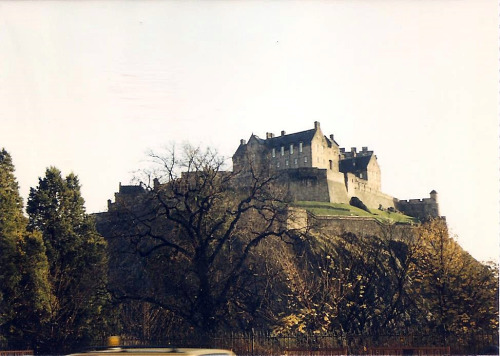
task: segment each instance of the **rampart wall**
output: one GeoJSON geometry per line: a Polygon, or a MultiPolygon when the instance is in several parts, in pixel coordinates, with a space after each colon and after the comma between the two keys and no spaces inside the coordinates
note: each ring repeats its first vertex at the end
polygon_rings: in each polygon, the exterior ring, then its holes
{"type": "Polygon", "coordinates": [[[346,232],[350,232],[360,236],[377,236],[381,238],[400,240],[407,240],[412,238],[415,225],[396,223],[391,224],[387,223],[383,223],[371,217],[349,216],[318,216],[308,213],[305,209],[297,208],[290,208],[289,211],[287,227],[294,229],[304,229],[307,227],[312,228],[312,230],[320,232],[329,236],[339,236],[346,232]]]}
{"type": "Polygon", "coordinates": [[[348,204],[351,197],[355,196],[362,200],[364,204],[373,209],[379,208],[380,204],[385,209],[390,207],[395,208],[394,198],[377,190],[364,180],[351,173],[346,174],[325,169],[315,168],[309,167],[283,171],[282,180],[286,185],[293,199],[297,201],[318,201],[344,203],[348,204]],[[347,189],[346,186],[346,178],[347,180],[347,189]]]}
{"type": "Polygon", "coordinates": [[[403,240],[411,237],[414,227],[413,225],[397,223],[391,224],[384,224],[375,219],[370,217],[348,216],[310,216],[310,223],[313,228],[329,235],[337,236],[345,232],[351,232],[357,235],[369,236],[374,235],[394,239],[403,240]]]}
{"type": "Polygon", "coordinates": [[[396,209],[407,215],[423,219],[430,217],[436,217],[440,216],[439,211],[437,200],[432,198],[427,198],[423,199],[398,200],[395,205],[396,209]]]}
{"type": "Polygon", "coordinates": [[[358,197],[367,207],[375,209],[379,208],[380,204],[385,210],[390,207],[394,208],[395,206],[394,198],[384,193],[377,189],[377,187],[371,184],[367,181],[358,177],[351,173],[346,173],[345,177],[347,185],[347,193],[349,197],[358,197]]]}
{"type": "Polygon", "coordinates": [[[288,186],[288,190],[292,196],[293,199],[297,201],[307,201],[311,200],[316,201],[322,201],[329,202],[329,189],[327,181],[327,173],[325,169],[311,168],[300,168],[298,169],[284,171],[281,178],[288,186]]]}

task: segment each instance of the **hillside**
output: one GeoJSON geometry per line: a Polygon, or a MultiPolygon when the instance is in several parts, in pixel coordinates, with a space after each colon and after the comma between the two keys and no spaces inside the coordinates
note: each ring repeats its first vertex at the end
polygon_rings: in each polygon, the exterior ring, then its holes
{"type": "Polygon", "coordinates": [[[388,222],[409,223],[407,224],[418,222],[416,218],[411,217],[398,212],[393,212],[370,209],[370,213],[356,207],[347,204],[312,201],[299,201],[294,203],[294,206],[302,208],[315,215],[320,216],[352,216],[371,217],[381,222],[388,222]]]}

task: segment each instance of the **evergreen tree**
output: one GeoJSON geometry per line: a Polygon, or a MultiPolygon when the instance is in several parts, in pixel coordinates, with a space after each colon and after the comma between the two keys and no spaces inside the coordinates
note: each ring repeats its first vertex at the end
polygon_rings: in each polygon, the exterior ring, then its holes
{"type": "Polygon", "coordinates": [[[0,343],[8,347],[34,347],[36,336],[46,316],[50,298],[47,276],[48,266],[43,243],[40,234],[27,232],[26,228],[28,220],[23,214],[23,203],[19,193],[19,187],[14,175],[14,167],[10,154],[3,148],[0,152],[0,291],[0,343]]]}
{"type": "Polygon", "coordinates": [[[87,344],[100,335],[102,323],[102,310],[107,297],[106,290],[107,262],[105,241],[96,231],[93,219],[86,213],[77,175],[71,174],[63,179],[59,170],[52,167],[47,169],[45,177],[40,179],[37,189],[31,188],[27,209],[29,217],[29,228],[33,231],[41,231],[49,263],[49,275],[52,292],[54,296],[51,305],[49,322],[42,335],[44,342],[42,349],[51,352],[67,351],[87,344]]]}

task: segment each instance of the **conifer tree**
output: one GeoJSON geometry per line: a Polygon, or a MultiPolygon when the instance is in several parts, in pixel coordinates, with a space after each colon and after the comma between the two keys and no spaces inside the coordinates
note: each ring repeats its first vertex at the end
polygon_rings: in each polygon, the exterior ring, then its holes
{"type": "Polygon", "coordinates": [[[78,179],[73,173],[63,179],[58,169],[52,167],[47,169],[45,177],[40,179],[37,189],[31,188],[27,209],[29,217],[29,228],[33,231],[37,230],[42,233],[49,264],[49,276],[53,296],[50,318],[42,336],[45,342],[43,349],[53,352],[66,351],[88,344],[94,337],[101,337],[100,332],[102,308],[106,300],[106,281],[107,269],[106,244],[104,240],[96,231],[93,219],[86,213],[78,179]]]}
{"type": "Polygon", "coordinates": [[[35,347],[37,331],[41,328],[46,316],[50,298],[47,276],[49,271],[43,242],[39,233],[28,233],[26,229],[28,220],[23,214],[23,203],[19,193],[19,187],[14,175],[14,168],[11,155],[3,148],[0,152],[0,291],[0,343],[8,347],[35,347]]]}

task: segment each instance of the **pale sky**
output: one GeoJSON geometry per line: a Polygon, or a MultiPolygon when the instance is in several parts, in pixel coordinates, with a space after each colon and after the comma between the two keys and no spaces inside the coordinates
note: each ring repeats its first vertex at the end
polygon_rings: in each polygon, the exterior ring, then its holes
{"type": "Polygon", "coordinates": [[[427,198],[432,188],[439,192],[440,207],[459,243],[478,260],[498,259],[499,234],[498,5],[494,0],[361,0],[293,1],[0,1],[0,145],[11,153],[24,200],[48,166],[57,166],[65,175],[73,172],[79,176],[88,212],[104,211],[121,183],[128,184],[146,157],[146,151],[176,142],[216,146],[220,153],[231,158],[241,139],[248,139],[253,132],[263,138],[266,132],[291,133],[313,128],[314,121],[319,121],[325,135],[333,134],[341,147],[366,146],[375,151],[381,168],[383,191],[400,199],[427,198]]]}

